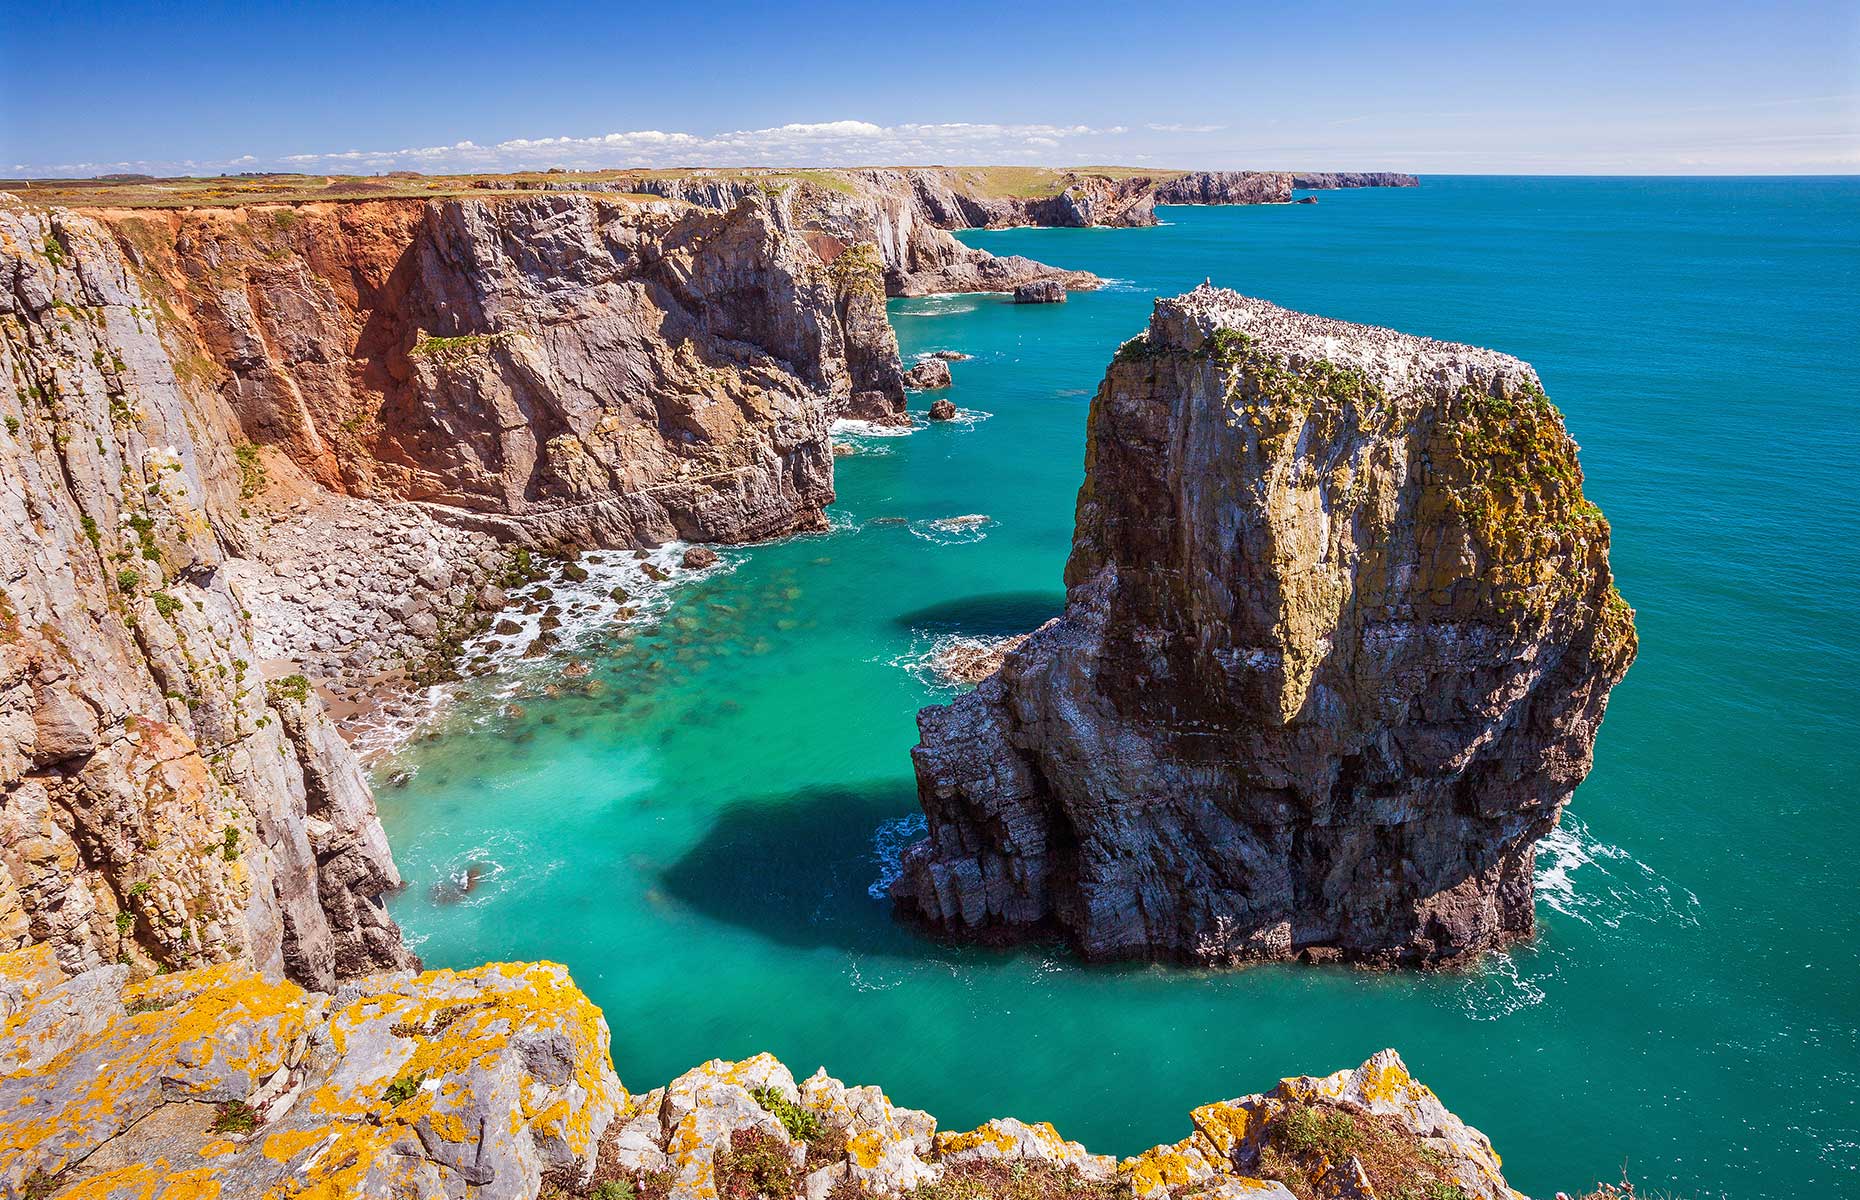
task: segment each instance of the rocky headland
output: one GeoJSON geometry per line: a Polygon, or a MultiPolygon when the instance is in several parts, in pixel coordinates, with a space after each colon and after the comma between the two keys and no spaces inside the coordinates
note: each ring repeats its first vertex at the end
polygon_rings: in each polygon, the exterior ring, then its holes
{"type": "Polygon", "coordinates": [[[557,964],[494,964],[464,972],[384,972],[320,993],[230,963],[129,982],[129,968],[110,964],[70,976],[44,944],[0,955],[0,1193],[40,1200],[327,1197],[331,1200],[637,1198],[652,1200],[1025,1197],[1029,1200],[1324,1200],[1339,1198],[1513,1200],[1489,1140],[1457,1118],[1386,1049],[1355,1069],[1283,1080],[1270,1090],[1195,1108],[1183,1139],[1119,1160],[1066,1140],[1050,1125],[1000,1117],[970,1131],[942,1131],[932,1114],[895,1106],[877,1086],[849,1087],[820,1070],[801,1081],[772,1056],[710,1061],[651,1091],[629,1092],[613,1069],[607,1021],[557,964]]]}
{"type": "Polygon", "coordinates": [[[852,235],[879,245],[894,296],[956,291],[1001,291],[1041,279],[1057,279],[1073,290],[1097,285],[1086,273],[1062,271],[1018,258],[980,259],[943,231],[1020,227],[1137,227],[1157,224],[1156,204],[1241,205],[1290,203],[1295,189],[1419,186],[1414,175],[1369,172],[1304,174],[1278,171],[1140,171],[1132,169],[1061,170],[933,167],[846,170],[623,172],[587,179],[493,177],[475,181],[475,186],[496,189],[623,192],[666,197],[707,208],[726,209],[750,194],[788,195],[791,209],[812,225],[858,230],[852,235]]]}
{"type": "Polygon", "coordinates": [[[1583,496],[1575,446],[1528,365],[1498,353],[1311,317],[1206,286],[1157,304],[1149,329],[1120,349],[1091,404],[1065,614],[1034,633],[972,694],[922,712],[915,760],[929,837],[908,852],[893,893],[902,911],[954,936],[999,940],[1057,929],[1089,958],[1170,958],[1218,965],[1283,958],[1383,965],[1447,965],[1532,933],[1532,853],[1586,773],[1607,698],[1636,653],[1632,613],[1611,582],[1607,521],[1583,496]]]}
{"type": "Polygon", "coordinates": [[[1293,173],[1291,186],[1301,189],[1320,190],[1371,187],[1419,187],[1419,178],[1409,174],[1394,172],[1321,172],[1317,173],[1293,173]]]}

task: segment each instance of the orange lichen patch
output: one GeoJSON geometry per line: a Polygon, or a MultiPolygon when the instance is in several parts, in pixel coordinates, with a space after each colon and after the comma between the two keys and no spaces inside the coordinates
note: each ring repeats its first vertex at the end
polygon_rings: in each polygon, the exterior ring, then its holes
{"type": "Polygon", "coordinates": [[[1159,1145],[1119,1164],[1117,1170],[1118,1178],[1129,1184],[1134,1195],[1139,1198],[1200,1182],[1216,1173],[1217,1167],[1207,1156],[1205,1149],[1207,1142],[1192,1136],[1173,1145],[1159,1145]]]}
{"type": "Polygon", "coordinates": [[[1390,1052],[1373,1057],[1360,1068],[1361,1076],[1359,1087],[1364,1097],[1373,1103],[1400,1104],[1409,1102],[1416,1092],[1426,1095],[1432,1095],[1425,1087],[1416,1083],[1408,1073],[1403,1062],[1390,1052]]]}
{"type": "Polygon", "coordinates": [[[199,1168],[169,1173],[166,1160],[158,1159],[153,1163],[132,1164],[93,1176],[60,1193],[60,1200],[218,1200],[222,1190],[215,1168],[199,1168]]]}
{"type": "Polygon", "coordinates": [[[67,977],[57,962],[50,943],[40,942],[15,950],[0,954],[0,986],[18,992],[22,1000],[29,999],[46,989],[64,981],[67,977]]]}
{"type": "Polygon", "coordinates": [[[1258,1136],[1269,1115],[1264,1109],[1264,1102],[1223,1101],[1193,1109],[1191,1119],[1196,1129],[1204,1136],[1219,1155],[1229,1158],[1238,1146],[1244,1145],[1258,1136]]]}
{"type": "Polygon", "coordinates": [[[887,1140],[883,1131],[872,1129],[857,1133],[848,1143],[848,1154],[852,1161],[860,1167],[868,1170],[877,1168],[887,1140]]]}
{"type": "Polygon", "coordinates": [[[300,1104],[303,1114],[331,1122],[302,1132],[274,1133],[265,1140],[264,1153],[275,1160],[292,1161],[311,1151],[296,1171],[303,1196],[349,1196],[369,1170],[381,1170],[392,1145],[413,1140],[412,1127],[420,1123],[430,1135],[461,1147],[473,1145],[481,1131],[469,1116],[485,1075],[513,1071],[521,1109],[510,1114],[509,1133],[518,1133],[526,1119],[536,1137],[558,1139],[575,1154],[592,1153],[599,1103],[573,1102],[607,1094],[608,1032],[599,1009],[572,983],[563,967],[545,964],[494,964],[468,972],[434,971],[392,985],[391,990],[360,996],[330,1016],[330,1042],[340,1055],[366,1038],[412,1049],[404,1060],[384,1059],[386,1073],[355,1072],[309,1090],[300,1104]],[[517,1034],[565,1035],[573,1067],[567,1083],[550,1083],[531,1077],[509,1044],[517,1034]]]}
{"type": "Polygon", "coordinates": [[[934,1141],[935,1152],[940,1156],[960,1153],[985,1147],[991,1147],[1003,1154],[1011,1153],[1018,1147],[1018,1140],[993,1121],[966,1132],[945,1132],[936,1134],[934,1141]]]}
{"type": "Polygon", "coordinates": [[[296,984],[268,982],[247,967],[224,965],[154,979],[124,992],[127,1000],[175,1001],[166,1008],[116,1018],[97,1036],[69,1050],[38,1070],[39,1077],[60,1082],[55,1105],[40,1104],[0,1119],[0,1146],[16,1148],[11,1156],[0,1150],[0,1166],[24,1160],[54,1174],[150,1110],[163,1097],[214,1092],[242,1094],[282,1067],[292,1045],[306,1036],[313,1007],[296,984]]]}

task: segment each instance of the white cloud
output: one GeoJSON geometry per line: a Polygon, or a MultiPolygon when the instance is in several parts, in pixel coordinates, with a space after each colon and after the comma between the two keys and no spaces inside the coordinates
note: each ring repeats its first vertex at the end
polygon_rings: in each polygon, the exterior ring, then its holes
{"type": "Polygon", "coordinates": [[[557,166],[586,169],[601,168],[751,165],[830,166],[933,162],[1027,162],[1051,159],[1054,151],[1128,133],[1125,126],[979,123],[910,123],[889,126],[849,119],[700,134],[646,129],[582,136],[556,135],[480,144],[468,139],[445,144],[387,149],[349,149],[291,153],[265,159],[249,154],[222,161],[14,164],[19,174],[71,175],[126,171],[159,173],[252,170],[272,166],[289,171],[352,173],[405,169],[427,172],[520,170],[557,166]]]}

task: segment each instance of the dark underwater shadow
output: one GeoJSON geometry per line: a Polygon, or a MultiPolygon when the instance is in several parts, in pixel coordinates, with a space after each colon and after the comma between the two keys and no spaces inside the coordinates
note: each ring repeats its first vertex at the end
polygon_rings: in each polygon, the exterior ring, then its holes
{"type": "Polygon", "coordinates": [[[896,616],[893,622],[904,628],[967,633],[977,635],[1005,635],[1029,632],[1062,612],[1066,603],[1063,590],[994,593],[969,596],[932,605],[896,616]]]}
{"type": "MultiPolygon", "coordinates": [[[[911,783],[903,780],[841,787],[821,787],[740,802],[724,810],[709,833],[661,876],[664,893],[703,916],[742,927],[777,944],[807,949],[836,948],[855,952],[954,961],[999,956],[1018,952],[941,943],[894,919],[889,899],[876,899],[868,892],[882,872],[874,840],[881,826],[921,812],[911,783]]],[[[921,834],[898,838],[898,847],[921,834]]]]}

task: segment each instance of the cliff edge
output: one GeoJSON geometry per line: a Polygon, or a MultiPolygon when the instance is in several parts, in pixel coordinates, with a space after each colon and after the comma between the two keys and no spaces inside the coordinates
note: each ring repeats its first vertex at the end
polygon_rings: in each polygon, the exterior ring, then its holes
{"type": "Polygon", "coordinates": [[[1631,611],[1612,586],[1606,520],[1583,496],[1575,446],[1528,365],[1502,354],[1299,314],[1207,286],[1157,304],[1148,331],[1120,349],[1091,406],[1065,614],[1031,635],[977,691],[921,713],[914,759],[930,836],[909,852],[893,893],[902,911],[958,937],[1005,938],[1056,926],[1089,958],[1162,957],[1221,964],[1273,957],[1439,966],[1526,936],[1533,930],[1532,853],[1586,773],[1608,694],[1636,653],[1631,611]]]}
{"type": "Polygon", "coordinates": [[[464,972],[390,973],[358,981],[331,995],[268,980],[230,963],[126,984],[126,968],[109,966],[68,977],[43,946],[0,955],[0,1192],[42,1200],[330,1197],[345,1200],[563,1200],[635,1195],[653,1200],[1012,1196],[1070,1200],[1313,1200],[1352,1196],[1513,1200],[1489,1140],[1448,1111],[1389,1049],[1353,1070],[1283,1080],[1270,1091],[1197,1107],[1187,1138],[1120,1160],[1063,1139],[1051,1125],[996,1118],[971,1131],[940,1131],[933,1115],[895,1106],[877,1086],[848,1087],[821,1070],[801,1081],[772,1056],[710,1061],[649,1092],[629,1093],[613,1070],[608,1023],[558,964],[494,964],[464,972]]]}

